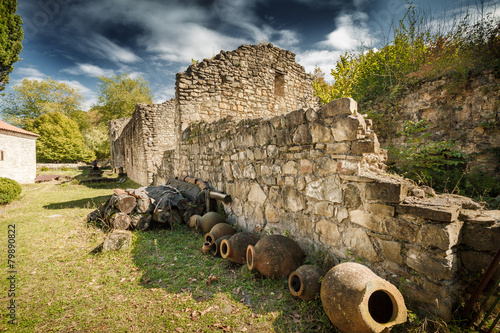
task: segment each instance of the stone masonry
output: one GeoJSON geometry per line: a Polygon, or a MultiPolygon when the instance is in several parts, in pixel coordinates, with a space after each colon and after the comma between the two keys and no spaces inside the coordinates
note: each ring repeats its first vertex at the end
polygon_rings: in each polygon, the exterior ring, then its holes
{"type": "Polygon", "coordinates": [[[311,76],[305,72],[304,68],[295,62],[295,56],[292,52],[275,47],[270,44],[263,45],[242,45],[237,50],[230,52],[223,51],[211,59],[205,59],[199,63],[191,65],[185,72],[178,73],[176,77],[176,97],[180,112],[180,125],[182,131],[190,124],[197,121],[212,121],[230,116],[237,120],[249,118],[266,117],[282,114],[288,111],[314,106],[318,103],[313,91],[311,76]]]}
{"type": "Polygon", "coordinates": [[[165,150],[173,148],[175,144],[177,131],[175,126],[175,103],[173,99],[160,104],[137,104],[136,109],[131,118],[114,120],[110,122],[110,147],[112,167],[119,172],[126,172],[131,179],[141,184],[148,184],[152,182],[153,178],[153,171],[156,165],[160,164],[162,155],[165,150]]]}
{"type": "Polygon", "coordinates": [[[357,261],[366,265],[379,275],[395,284],[402,292],[410,308],[415,311],[424,310],[450,320],[455,305],[470,293],[471,277],[477,277],[487,266],[500,245],[500,211],[484,211],[478,204],[467,198],[449,195],[436,196],[431,188],[421,188],[403,178],[385,173],[386,151],[381,149],[370,119],[359,113],[356,102],[349,98],[336,100],[319,109],[312,95],[311,80],[294,60],[293,54],[268,45],[243,46],[232,52],[223,52],[214,58],[191,66],[177,76],[176,98],[161,105],[138,105],[131,119],[114,121],[110,124],[112,159],[115,168],[123,168],[132,179],[143,185],[164,183],[168,178],[187,175],[205,180],[217,190],[230,194],[234,202],[223,205],[232,222],[246,230],[263,234],[275,233],[286,234],[298,241],[305,252],[324,251],[336,262],[357,261]]]}
{"type": "Polygon", "coordinates": [[[465,295],[469,276],[475,276],[487,267],[500,243],[500,211],[483,211],[478,204],[467,198],[450,195],[435,196],[431,189],[418,187],[404,178],[385,174],[385,151],[380,149],[377,137],[371,130],[371,121],[359,114],[354,100],[347,98],[334,101],[321,109],[303,109],[269,119],[249,119],[236,122],[226,119],[210,123],[196,123],[184,130],[178,149],[164,152],[163,163],[155,177],[155,183],[162,183],[171,176],[188,175],[205,179],[218,190],[232,195],[233,202],[224,206],[231,220],[243,229],[263,234],[272,233],[288,234],[300,243],[304,250],[310,253],[312,249],[327,251],[338,262],[353,260],[361,262],[400,288],[411,309],[428,311],[450,320],[455,304],[465,295]]]}

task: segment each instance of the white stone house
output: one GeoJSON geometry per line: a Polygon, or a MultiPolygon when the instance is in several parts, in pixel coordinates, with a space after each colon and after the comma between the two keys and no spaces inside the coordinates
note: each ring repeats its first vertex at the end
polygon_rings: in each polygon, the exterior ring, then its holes
{"type": "Polygon", "coordinates": [[[22,184],[35,182],[36,172],[36,140],[39,135],[8,124],[0,120],[0,177],[10,178],[22,184]]]}

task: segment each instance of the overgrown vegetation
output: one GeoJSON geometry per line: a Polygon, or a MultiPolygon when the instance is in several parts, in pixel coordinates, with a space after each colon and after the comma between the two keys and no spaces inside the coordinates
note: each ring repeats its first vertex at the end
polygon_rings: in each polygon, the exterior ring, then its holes
{"type": "Polygon", "coordinates": [[[0,177],[0,205],[7,204],[11,203],[11,202],[17,198],[18,198],[22,191],[21,187],[17,182],[13,180],[8,178],[0,177]]]}
{"type": "MultiPolygon", "coordinates": [[[[471,14],[467,14],[447,30],[441,26],[437,30],[428,13],[417,12],[416,8],[409,1],[406,14],[393,28],[393,40],[379,49],[369,49],[365,47],[358,51],[346,52],[330,71],[335,80],[331,85],[325,82],[323,73],[317,68],[314,74],[314,89],[323,104],[337,98],[352,97],[360,104],[360,108],[368,111],[369,117],[373,119],[377,133],[387,136],[405,136],[405,145],[388,147],[390,162],[393,170],[420,183],[432,186],[439,190],[471,196],[477,199],[489,201],[491,208],[496,208],[500,203],[494,200],[500,193],[499,176],[485,174],[478,169],[469,167],[468,163],[474,156],[468,156],[460,149],[459,142],[453,139],[433,139],[426,118],[415,121],[406,121],[404,131],[397,132],[395,124],[398,118],[398,98],[415,86],[426,80],[433,80],[445,77],[450,79],[446,90],[452,95],[464,89],[471,78],[487,69],[493,69],[496,76],[500,75],[500,21],[490,13],[484,13],[472,24],[471,14]],[[373,104],[379,106],[376,110],[372,109],[373,104]]],[[[491,131],[497,128],[497,122],[495,118],[480,125],[485,131],[491,131]]]]}

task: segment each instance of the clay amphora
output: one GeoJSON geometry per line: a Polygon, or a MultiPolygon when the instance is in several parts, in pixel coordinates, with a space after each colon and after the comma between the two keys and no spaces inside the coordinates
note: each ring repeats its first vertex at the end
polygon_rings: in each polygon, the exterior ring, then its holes
{"type": "Polygon", "coordinates": [[[192,215],[189,219],[188,223],[189,227],[194,228],[196,228],[199,222],[199,219],[202,217],[199,215],[192,215]]]}
{"type": "Polygon", "coordinates": [[[204,242],[204,243],[202,247],[202,252],[203,254],[207,254],[211,249],[211,243],[207,242],[204,242]]]}
{"type": "Polygon", "coordinates": [[[343,332],[356,333],[387,332],[394,326],[405,322],[407,318],[407,312],[403,297],[397,288],[387,281],[379,277],[368,268],[360,264],[350,262],[340,264],[332,268],[323,278],[320,295],[322,304],[325,311],[332,323],[343,332]]]}
{"type": "Polygon", "coordinates": [[[196,229],[201,229],[203,233],[208,233],[211,229],[214,226],[219,223],[221,223],[225,222],[225,218],[221,215],[219,213],[213,212],[208,212],[201,217],[198,222],[198,225],[196,229]]]}
{"type": "Polygon", "coordinates": [[[266,277],[275,278],[287,277],[301,265],[304,257],[304,253],[298,244],[293,239],[280,235],[271,235],[263,238],[254,246],[248,246],[246,255],[247,265],[250,270],[256,269],[266,277]]]}
{"type": "Polygon", "coordinates": [[[300,298],[305,301],[310,301],[320,297],[321,282],[322,278],[325,274],[321,268],[313,265],[301,265],[298,269],[291,273],[288,280],[289,283],[289,287],[291,294],[300,298]]]}
{"type": "Polygon", "coordinates": [[[218,256],[220,257],[221,255],[220,250],[221,244],[224,239],[228,239],[232,237],[232,235],[226,235],[219,238],[211,244],[211,248],[213,256],[217,257],[218,256]]]}
{"type": "Polygon", "coordinates": [[[259,237],[249,232],[242,232],[234,235],[230,238],[221,242],[220,252],[223,258],[226,259],[228,258],[233,261],[240,264],[244,264],[246,256],[246,250],[249,245],[255,245],[259,241],[259,237]]]}
{"type": "Polygon", "coordinates": [[[212,243],[219,238],[226,235],[233,235],[236,233],[236,229],[234,227],[227,223],[219,223],[212,227],[212,228],[209,233],[205,234],[204,238],[206,242],[212,243]]]}

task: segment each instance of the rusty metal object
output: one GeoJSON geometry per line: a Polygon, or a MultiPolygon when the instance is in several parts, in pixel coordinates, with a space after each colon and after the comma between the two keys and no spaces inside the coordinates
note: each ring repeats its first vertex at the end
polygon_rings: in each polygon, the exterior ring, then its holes
{"type": "Polygon", "coordinates": [[[227,235],[233,235],[236,233],[236,229],[234,227],[227,223],[219,223],[214,226],[211,229],[209,233],[205,234],[204,238],[207,243],[208,241],[211,245],[216,240],[221,237],[227,235]]]}
{"type": "Polygon", "coordinates": [[[310,301],[319,298],[320,294],[321,286],[321,281],[325,273],[322,269],[316,266],[312,265],[302,265],[296,270],[290,274],[288,281],[290,292],[295,296],[300,298],[305,301],[310,301]]]}
{"type": "Polygon", "coordinates": [[[496,254],[491,263],[488,269],[483,276],[479,284],[476,288],[473,294],[467,303],[466,303],[462,312],[462,317],[464,318],[468,316],[472,310],[478,299],[481,294],[490,280],[491,278],[498,268],[500,263],[500,248],[496,254]]]}
{"type": "Polygon", "coordinates": [[[387,281],[379,277],[368,268],[356,263],[349,262],[340,264],[332,268],[325,276],[322,282],[320,295],[325,312],[333,324],[343,332],[356,333],[388,332],[393,326],[403,323],[407,320],[407,312],[403,297],[397,288],[387,281]]]}
{"type": "Polygon", "coordinates": [[[232,202],[232,198],[231,195],[220,193],[221,192],[210,191],[210,198],[223,201],[223,202],[227,204],[232,202]]]}
{"type": "Polygon", "coordinates": [[[221,256],[225,259],[229,259],[236,263],[243,264],[245,263],[246,254],[246,250],[248,246],[255,245],[259,241],[259,237],[249,232],[242,232],[234,235],[230,238],[221,242],[220,250],[221,256]]]}
{"type": "Polygon", "coordinates": [[[287,277],[301,265],[304,258],[304,254],[301,248],[293,239],[280,235],[270,235],[263,238],[253,246],[249,245],[247,249],[246,257],[249,270],[257,269],[261,273],[267,277],[274,278],[278,278],[287,277]]]}

